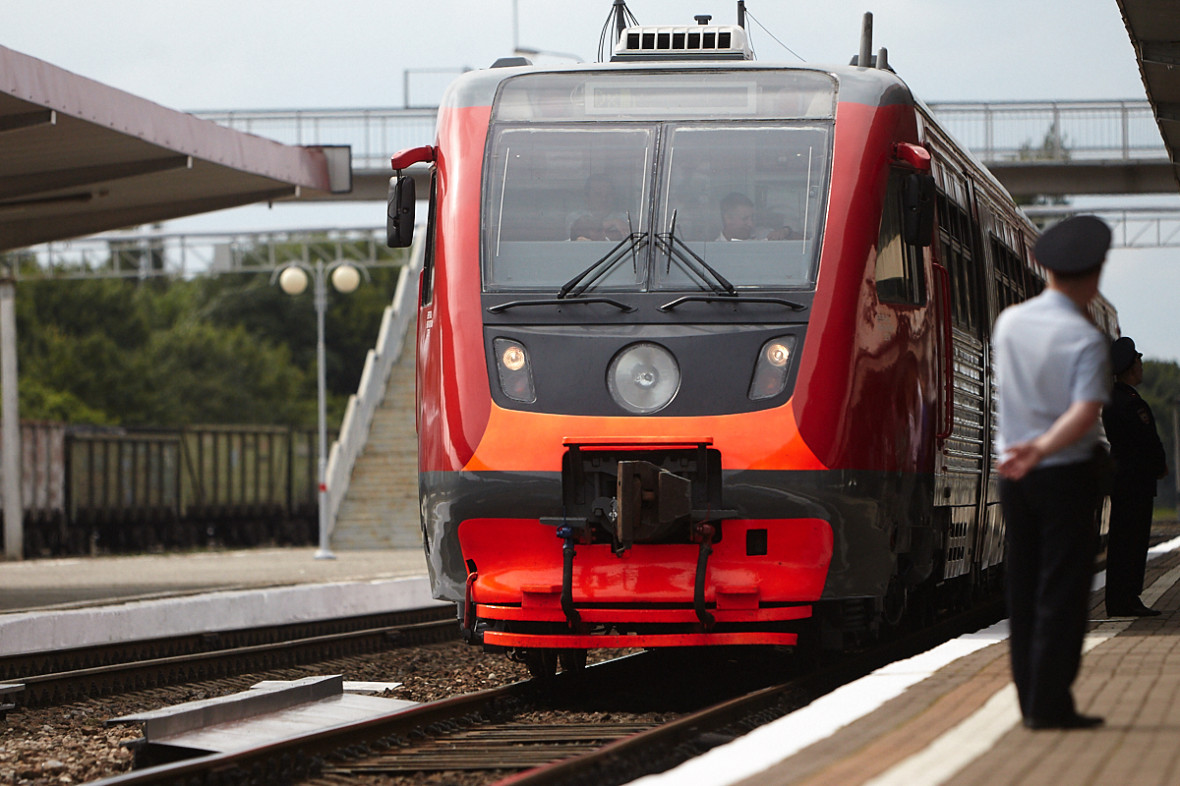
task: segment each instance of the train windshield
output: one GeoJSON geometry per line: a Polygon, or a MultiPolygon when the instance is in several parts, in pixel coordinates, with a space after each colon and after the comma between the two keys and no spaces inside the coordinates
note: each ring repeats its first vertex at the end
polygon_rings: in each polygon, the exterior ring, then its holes
{"type": "Polygon", "coordinates": [[[683,249],[717,270],[737,287],[800,288],[811,284],[826,192],[829,151],[829,127],[803,124],[719,126],[711,124],[673,127],[667,130],[658,226],[665,258],[661,261],[658,254],[652,277],[653,288],[689,289],[698,278],[689,266],[677,263],[676,248],[683,249]]]}
{"type": "Polygon", "coordinates": [[[483,277],[485,290],[558,290],[589,269],[587,288],[602,290],[709,290],[718,284],[702,267],[712,267],[737,289],[795,289],[812,287],[826,202],[834,95],[832,77],[816,72],[737,71],[733,72],[577,73],[527,75],[506,80],[496,101],[484,175],[482,222],[483,277]]]}

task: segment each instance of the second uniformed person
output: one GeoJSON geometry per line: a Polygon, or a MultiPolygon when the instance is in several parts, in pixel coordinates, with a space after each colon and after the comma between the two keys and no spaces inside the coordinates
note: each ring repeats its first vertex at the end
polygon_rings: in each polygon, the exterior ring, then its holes
{"type": "Polygon", "coordinates": [[[1142,591],[1157,481],[1167,474],[1166,458],[1151,409],[1138,394],[1135,386],[1141,384],[1143,377],[1142,357],[1131,338],[1123,336],[1114,342],[1110,351],[1115,381],[1111,401],[1103,410],[1102,418],[1115,466],[1111,495],[1111,514],[1108,540],[1105,602],[1108,616],[1154,616],[1161,613],[1144,605],[1139,596],[1142,591]]]}

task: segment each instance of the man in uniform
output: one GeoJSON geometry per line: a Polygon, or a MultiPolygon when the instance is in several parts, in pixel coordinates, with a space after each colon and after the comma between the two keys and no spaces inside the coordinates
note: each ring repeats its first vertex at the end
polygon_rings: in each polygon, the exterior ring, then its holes
{"type": "Polygon", "coordinates": [[[1157,480],[1167,474],[1166,458],[1151,409],[1134,389],[1143,379],[1142,357],[1131,338],[1122,336],[1112,344],[1111,355],[1115,380],[1111,403],[1103,409],[1102,417],[1115,466],[1111,495],[1111,512],[1107,554],[1105,605],[1109,616],[1157,616],[1160,612],[1147,607],[1139,598],[1143,585],[1157,480]]]}
{"type": "Polygon", "coordinates": [[[1103,221],[1090,215],[1065,220],[1046,231],[1035,244],[1035,257],[1049,272],[1048,286],[1040,295],[1003,311],[995,323],[993,343],[998,394],[997,469],[1006,530],[1007,589],[1012,670],[1025,726],[1032,729],[1078,729],[1100,725],[1103,719],[1077,713],[1070,688],[1080,666],[1093,562],[1097,547],[1098,423],[1101,408],[1108,400],[1111,380],[1108,340],[1087,317],[1087,306],[1098,293],[1098,283],[1112,233],[1103,221]]]}

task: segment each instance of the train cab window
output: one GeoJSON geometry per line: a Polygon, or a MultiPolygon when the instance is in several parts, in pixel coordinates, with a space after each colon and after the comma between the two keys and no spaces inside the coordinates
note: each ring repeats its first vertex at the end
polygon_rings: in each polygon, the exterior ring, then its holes
{"type": "MultiPolygon", "coordinates": [[[[489,289],[556,289],[610,251],[618,244],[647,229],[647,215],[643,206],[649,201],[647,172],[655,132],[651,127],[596,126],[579,128],[501,128],[495,132],[489,164],[490,188],[484,206],[484,283],[489,289]]],[[[645,270],[628,256],[603,273],[598,288],[635,288],[645,270]]]]}
{"type": "Polygon", "coordinates": [[[922,251],[902,239],[902,227],[901,175],[895,172],[890,174],[883,208],[876,265],[876,287],[879,301],[886,303],[913,305],[922,305],[927,301],[922,251]]]}
{"type": "MultiPolygon", "coordinates": [[[[795,123],[775,127],[758,124],[726,126],[685,124],[665,128],[663,179],[657,231],[670,243],[689,250],[737,287],[796,288],[812,284],[827,190],[829,131],[826,125],[795,123]]],[[[673,255],[665,255],[663,264],[655,264],[653,287],[675,289],[694,288],[699,277],[673,255]]]]}

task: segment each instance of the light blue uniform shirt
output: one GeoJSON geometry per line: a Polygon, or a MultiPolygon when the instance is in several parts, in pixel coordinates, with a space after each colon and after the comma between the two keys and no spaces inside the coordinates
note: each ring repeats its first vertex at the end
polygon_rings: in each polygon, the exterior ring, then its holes
{"type": "MultiPolygon", "coordinates": [[[[1081,401],[1108,402],[1112,385],[1108,339],[1087,318],[1074,302],[1060,292],[1046,288],[1040,295],[1005,310],[997,318],[993,335],[994,365],[998,390],[998,425],[996,441],[996,452],[1002,459],[1007,446],[1031,440],[1043,433],[1074,403],[1081,401]]],[[[1069,464],[1089,460],[1099,439],[1099,424],[1097,420],[1082,439],[1043,459],[1037,467],[1069,464]]]]}

